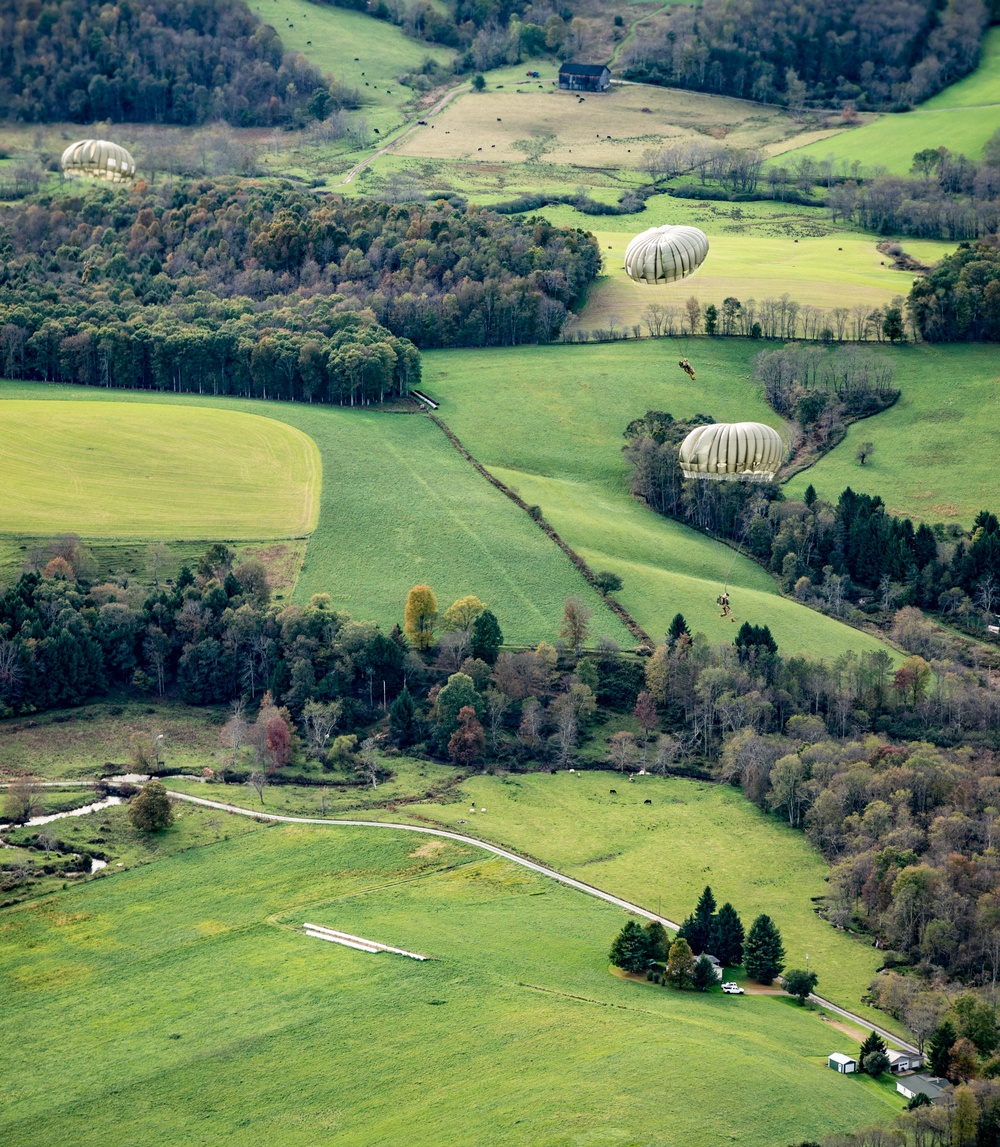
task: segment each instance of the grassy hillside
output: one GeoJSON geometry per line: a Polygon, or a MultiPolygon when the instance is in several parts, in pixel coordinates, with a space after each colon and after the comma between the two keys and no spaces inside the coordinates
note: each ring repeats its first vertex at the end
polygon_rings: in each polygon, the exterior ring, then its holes
{"type": "Polygon", "coordinates": [[[213,844],[0,915],[0,963],[8,988],[1,1024],[7,1049],[1,1136],[10,1147],[72,1141],[82,1147],[206,1142],[245,1145],[476,1144],[658,1144],[668,1140],[707,1147],[731,1139],[761,1147],[890,1117],[897,1104],[887,1089],[828,1071],[824,1056],[852,1044],[813,1015],[771,998],[685,995],[608,975],[606,949],[625,914],[465,847],[379,831],[284,827],[213,844]],[[432,955],[427,963],[359,952],[307,938],[296,929],[305,918],[432,955]]]}
{"type": "Polygon", "coordinates": [[[372,128],[378,127],[383,134],[399,125],[404,117],[404,109],[415,97],[414,91],[399,84],[397,76],[412,71],[419,71],[424,60],[431,59],[441,64],[446,78],[454,55],[452,50],[407,38],[400,29],[385,21],[378,21],[364,13],[306,0],[250,0],[250,9],[275,28],[287,50],[303,53],[312,64],[329,73],[349,88],[358,90],[363,100],[362,111],[372,128]]]}
{"type": "Polygon", "coordinates": [[[847,484],[857,491],[882,495],[891,511],[929,522],[958,521],[969,527],[980,508],[995,509],[999,501],[996,475],[988,460],[995,454],[1000,425],[1000,410],[996,398],[1000,367],[995,347],[980,345],[925,345],[893,351],[902,398],[888,412],[850,427],[846,439],[815,466],[792,479],[786,490],[791,497],[800,496],[811,482],[822,497],[834,500],[847,484]],[[855,460],[856,448],[861,441],[873,441],[876,449],[862,469],[855,460]]]}
{"type": "MultiPolygon", "coordinates": [[[[318,519],[295,590],[298,601],[318,592],[330,593],[336,608],[389,627],[402,619],[406,596],[413,583],[426,582],[435,589],[443,609],[459,597],[473,592],[494,609],[508,642],[529,643],[557,637],[565,597],[578,593],[595,609],[592,630],[631,646],[634,640],[562,553],[520,509],[473,471],[432,423],[417,414],[380,414],[340,408],[140,393],[83,391],[78,388],[6,383],[0,392],[16,413],[23,398],[39,399],[38,410],[73,425],[73,412],[83,410],[98,448],[109,440],[105,424],[96,414],[109,408],[126,411],[129,425],[146,426],[152,409],[176,427],[190,427],[192,438],[211,462],[211,471],[238,488],[241,467],[231,465],[232,451],[239,452],[244,439],[229,436],[230,426],[243,427],[243,411],[267,411],[269,418],[246,421],[276,428],[293,444],[312,440],[322,460],[322,492],[318,519]]],[[[229,499],[203,499],[213,516],[211,538],[231,538],[241,529],[243,511],[229,499]]],[[[165,491],[154,524],[163,536],[176,537],[185,521],[185,504],[165,491]]],[[[113,517],[115,492],[93,487],[94,517],[113,517]]],[[[246,507],[247,518],[257,525],[256,513],[269,522],[266,487],[246,507]]],[[[42,515],[36,534],[54,532],[57,527],[42,515]]],[[[85,455],[89,441],[79,431],[77,422],[78,447],[85,455]]],[[[28,529],[35,518],[21,514],[19,529],[28,529]]],[[[127,520],[117,528],[135,534],[127,520]]]]}
{"type": "Polygon", "coordinates": [[[868,169],[878,165],[895,174],[909,174],[913,155],[920,150],[944,146],[973,158],[980,158],[985,143],[1000,127],[1000,28],[992,28],[986,36],[981,63],[974,73],[948,88],[911,112],[883,116],[875,122],[811,144],[792,153],[788,158],[810,155],[819,160],[829,156],[848,163],[858,160],[868,169]]]}
{"type": "Polygon", "coordinates": [[[517,348],[509,351],[438,351],[425,354],[424,385],[444,402],[439,413],[473,454],[542,510],[562,536],[596,568],[617,571],[626,583],[617,597],[652,635],[662,635],[674,614],[682,611],[691,626],[718,640],[729,637],[730,624],[719,619],[716,601],[728,574],[736,618],[769,624],[783,652],[832,657],[846,650],[875,648],[876,640],[776,595],[772,579],[757,565],[721,545],[637,505],[627,493],[626,466],[621,454],[624,426],[650,409],[666,410],[681,418],[703,411],[721,421],[756,420],[780,427],[780,419],[766,406],[749,379],[749,360],[761,347],[748,341],[701,339],[517,348]],[[698,371],[698,382],[691,384],[676,363],[687,355],[698,371]]]}
{"type": "Polygon", "coordinates": [[[149,538],[262,538],[301,535],[316,527],[322,466],[316,444],[304,433],[273,419],[227,410],[197,410],[177,404],[33,401],[13,399],[3,404],[3,438],[0,444],[0,486],[10,494],[0,505],[0,532],[43,535],[71,532],[92,537],[149,538]]]}

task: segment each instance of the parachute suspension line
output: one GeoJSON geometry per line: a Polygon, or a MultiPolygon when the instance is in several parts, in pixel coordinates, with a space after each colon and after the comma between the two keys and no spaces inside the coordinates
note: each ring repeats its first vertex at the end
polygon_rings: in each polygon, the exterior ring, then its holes
{"type": "Polygon", "coordinates": [[[743,531],[737,537],[737,543],[728,569],[725,576],[724,589],[724,594],[728,594],[728,582],[737,559],[741,554],[741,548],[748,540],[750,528],[755,516],[761,512],[765,500],[758,490],[746,508],[743,531]]]}

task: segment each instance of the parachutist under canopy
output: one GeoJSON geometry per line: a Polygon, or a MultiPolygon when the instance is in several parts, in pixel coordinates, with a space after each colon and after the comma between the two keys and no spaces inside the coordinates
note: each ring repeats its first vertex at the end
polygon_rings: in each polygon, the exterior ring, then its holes
{"type": "Polygon", "coordinates": [[[696,377],[694,369],[687,358],[683,358],[678,364],[683,371],[688,374],[692,381],[696,381],[696,377]]]}
{"type": "Polygon", "coordinates": [[[717,599],[717,603],[723,608],[720,617],[724,618],[728,616],[733,623],[736,620],[731,611],[728,591],[724,591],[717,599]]]}

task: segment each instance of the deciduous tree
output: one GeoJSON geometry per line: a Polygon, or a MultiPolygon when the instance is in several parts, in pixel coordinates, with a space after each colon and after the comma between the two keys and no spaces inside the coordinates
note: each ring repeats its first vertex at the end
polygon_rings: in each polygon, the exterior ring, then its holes
{"type": "Polygon", "coordinates": [[[135,828],[144,833],[152,833],[161,831],[169,827],[173,822],[173,810],[166,790],[159,781],[152,780],[145,783],[140,791],[131,800],[128,812],[129,819],[135,828]]]}
{"type": "Polygon", "coordinates": [[[438,613],[437,599],[430,587],[423,585],[417,585],[410,590],[405,607],[404,622],[404,630],[412,645],[419,650],[428,649],[433,644],[434,634],[438,613]]]}

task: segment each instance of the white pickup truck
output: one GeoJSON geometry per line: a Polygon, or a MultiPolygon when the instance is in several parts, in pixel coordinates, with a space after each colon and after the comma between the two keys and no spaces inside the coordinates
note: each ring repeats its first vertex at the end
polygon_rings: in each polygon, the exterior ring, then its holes
{"type": "Polygon", "coordinates": [[[730,994],[745,994],[745,990],[735,982],[725,982],[721,985],[723,993],[730,994]]]}

